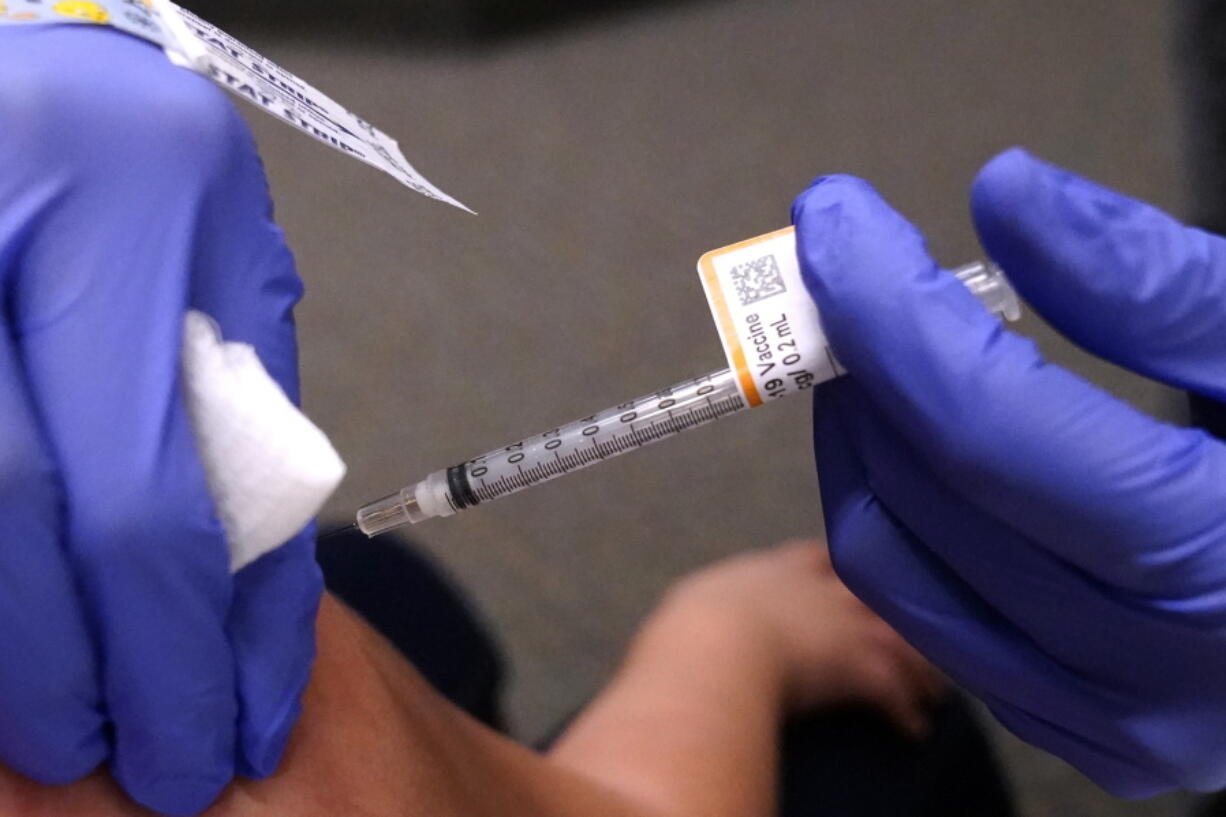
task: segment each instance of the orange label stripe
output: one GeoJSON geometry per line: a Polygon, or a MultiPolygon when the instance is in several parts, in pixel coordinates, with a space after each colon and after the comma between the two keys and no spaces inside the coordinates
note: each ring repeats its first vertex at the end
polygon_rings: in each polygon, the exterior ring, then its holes
{"type": "Polygon", "coordinates": [[[748,368],[743,348],[738,337],[724,293],[713,266],[712,255],[707,255],[702,260],[703,277],[715,309],[719,329],[729,350],[732,364],[743,391],[751,407],[762,405],[762,401],[748,368]]]}

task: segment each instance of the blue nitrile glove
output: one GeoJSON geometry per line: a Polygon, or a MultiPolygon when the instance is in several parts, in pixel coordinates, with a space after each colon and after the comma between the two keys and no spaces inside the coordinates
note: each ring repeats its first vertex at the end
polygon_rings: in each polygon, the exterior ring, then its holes
{"type": "Polygon", "coordinates": [[[165,814],[192,814],[206,807],[235,774],[262,776],[274,771],[297,713],[313,655],[313,620],[322,587],[309,531],[231,577],[226,541],[212,505],[180,391],[179,360],[184,313],[194,307],[216,318],[226,338],[251,343],[274,378],[297,399],[296,350],[291,309],[302,293],[292,258],[275,223],[257,150],[235,107],[207,80],[170,64],[159,48],[112,30],[68,25],[0,28],[0,444],[0,761],[42,782],[71,781],[109,759],[115,777],[136,800],[165,814]]]}
{"type": "MultiPolygon", "coordinates": [[[[830,176],[801,195],[794,207],[801,264],[836,353],[851,375],[821,388],[815,406],[817,459],[834,566],[854,591],[943,669],[984,700],[1002,722],[1023,738],[1060,756],[1115,793],[1137,797],[1176,787],[1205,790],[1226,786],[1226,445],[1199,431],[1159,423],[1041,357],[1031,342],[1008,331],[928,255],[922,236],[861,180],[830,176]]],[[[1226,399],[1226,240],[1181,225],[1170,216],[1013,150],[988,163],[973,187],[973,212],[982,243],[1036,310],[1078,344],[1117,364],[1216,399],[1226,399]]]]}

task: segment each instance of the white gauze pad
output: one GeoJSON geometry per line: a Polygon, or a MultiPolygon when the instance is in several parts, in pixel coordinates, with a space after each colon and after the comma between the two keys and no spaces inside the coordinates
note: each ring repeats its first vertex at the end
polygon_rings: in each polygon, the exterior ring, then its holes
{"type": "Polygon", "coordinates": [[[315,516],[343,478],[346,467],[328,439],[290,400],[267,372],[251,345],[224,341],[215,322],[205,314],[192,309],[185,317],[182,366],[185,399],[209,488],[228,541],[233,572],[273,550],[300,531],[315,516]]]}

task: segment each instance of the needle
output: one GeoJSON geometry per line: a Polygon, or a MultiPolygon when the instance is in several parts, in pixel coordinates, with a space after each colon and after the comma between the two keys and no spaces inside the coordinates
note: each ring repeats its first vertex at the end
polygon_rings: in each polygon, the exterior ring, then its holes
{"type": "Polygon", "coordinates": [[[343,534],[358,530],[357,524],[355,523],[325,533],[318,537],[320,540],[327,539],[343,534]]]}

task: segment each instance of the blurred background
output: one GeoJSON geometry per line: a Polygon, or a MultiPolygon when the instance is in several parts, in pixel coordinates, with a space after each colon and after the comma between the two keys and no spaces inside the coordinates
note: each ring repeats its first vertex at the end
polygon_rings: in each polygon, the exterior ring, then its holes
{"type": "MultiPolygon", "coordinates": [[[[481,213],[475,217],[417,196],[370,168],[350,162],[249,108],[284,226],[309,288],[300,314],[306,411],[329,433],[351,469],[325,516],[334,519],[435,469],[723,364],[722,355],[693,266],[704,251],[787,225],[790,201],[815,175],[837,171],[865,176],[926,232],[935,255],[950,266],[980,255],[967,212],[967,186],[987,158],[1013,144],[1179,213],[1189,215],[1184,136],[1186,28],[1179,18],[1196,10],[1157,0],[929,0],[905,4],[896,0],[700,0],[621,3],[571,0],[351,0],[347,2],[200,0],[186,3],[399,139],[407,157],[434,182],[481,213]]],[[[584,702],[613,668],[637,622],[674,577],[722,555],[822,531],[807,400],[762,409],[501,502],[410,531],[473,593],[511,660],[510,715],[517,735],[535,740],[584,702]]],[[[1026,815],[1173,815],[1185,813],[1183,796],[1130,804],[1110,798],[1065,765],[994,731],[1026,815]]],[[[1019,326],[1051,355],[1157,415],[1183,421],[1183,397],[1087,358],[1030,316],[1019,326]]]]}

